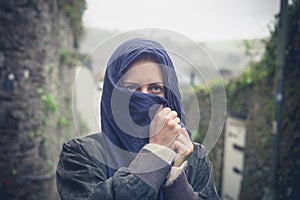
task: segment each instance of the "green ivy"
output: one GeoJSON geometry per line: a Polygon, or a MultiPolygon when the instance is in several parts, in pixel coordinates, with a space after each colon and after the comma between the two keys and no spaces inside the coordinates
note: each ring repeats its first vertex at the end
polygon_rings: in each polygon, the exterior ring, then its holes
{"type": "Polygon", "coordinates": [[[71,123],[65,116],[60,116],[58,122],[60,126],[62,126],[69,127],[71,123]]]}
{"type": "Polygon", "coordinates": [[[61,64],[65,64],[66,63],[68,59],[69,53],[67,50],[62,49],[60,52],[60,62],[61,64]]]}
{"type": "Polygon", "coordinates": [[[84,58],[84,55],[81,54],[76,52],[73,52],[63,49],[60,52],[60,65],[62,66],[75,67],[80,65],[81,64],[81,60],[85,59],[84,58]]]}
{"type": "Polygon", "coordinates": [[[46,112],[51,111],[49,112],[56,113],[58,110],[58,105],[54,97],[50,94],[43,94],[42,96],[41,94],[41,99],[43,103],[43,111],[46,112]]]}
{"type": "Polygon", "coordinates": [[[35,135],[33,131],[30,131],[28,134],[29,139],[33,139],[35,135]]]}
{"type": "Polygon", "coordinates": [[[78,46],[78,40],[80,36],[81,36],[83,32],[83,28],[82,17],[83,13],[86,9],[86,1],[84,0],[61,0],[60,3],[62,9],[70,21],[70,25],[73,31],[74,35],[74,47],[77,48],[78,46]]]}

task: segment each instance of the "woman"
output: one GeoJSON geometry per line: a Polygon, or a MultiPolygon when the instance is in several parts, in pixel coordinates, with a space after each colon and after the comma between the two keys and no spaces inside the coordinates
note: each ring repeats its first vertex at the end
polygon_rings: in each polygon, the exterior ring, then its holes
{"type": "Polygon", "coordinates": [[[190,133],[185,127],[185,115],[182,107],[176,74],[171,60],[164,48],[157,42],[140,38],[136,38],[127,41],[120,45],[112,55],[108,63],[105,76],[101,104],[101,122],[102,132],[79,139],[74,139],[63,145],[57,169],[57,184],[59,193],[62,199],[191,199],[219,199],[214,184],[213,169],[204,149],[201,145],[192,142],[190,133]]]}

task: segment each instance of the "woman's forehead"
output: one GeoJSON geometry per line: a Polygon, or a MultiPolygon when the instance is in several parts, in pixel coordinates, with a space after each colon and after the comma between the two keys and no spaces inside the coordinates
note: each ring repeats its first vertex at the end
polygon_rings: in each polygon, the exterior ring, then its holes
{"type": "Polygon", "coordinates": [[[123,77],[123,82],[137,83],[140,84],[152,83],[159,82],[163,82],[163,78],[161,70],[159,65],[156,63],[152,61],[139,61],[130,66],[126,72],[123,77]]]}

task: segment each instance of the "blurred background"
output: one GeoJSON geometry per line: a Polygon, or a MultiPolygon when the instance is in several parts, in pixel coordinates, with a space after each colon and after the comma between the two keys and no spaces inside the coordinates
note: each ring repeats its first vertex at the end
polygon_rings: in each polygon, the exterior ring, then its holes
{"type": "Polygon", "coordinates": [[[180,88],[189,127],[193,133],[193,140],[202,144],[212,120],[212,101],[211,92],[217,92],[224,87],[226,94],[226,113],[220,134],[214,147],[208,154],[214,166],[217,190],[223,199],[300,199],[300,92],[300,0],[245,0],[209,1],[199,0],[181,1],[177,0],[149,1],[132,0],[128,1],[64,0],[14,0],[8,1],[0,0],[0,199],[59,199],[56,188],[55,171],[62,143],[76,137],[80,137],[100,130],[99,119],[99,101],[104,71],[109,55],[97,51],[97,47],[105,47],[110,39],[137,29],[157,29],[180,34],[190,40],[174,40],[170,37],[158,35],[157,39],[167,46],[175,46],[183,50],[187,58],[192,58],[195,63],[184,62],[173,54],[176,70],[180,78],[180,88]],[[214,63],[206,63],[192,43],[202,47],[214,63]],[[221,85],[216,76],[209,73],[212,67],[217,70],[222,79],[221,85]]]}

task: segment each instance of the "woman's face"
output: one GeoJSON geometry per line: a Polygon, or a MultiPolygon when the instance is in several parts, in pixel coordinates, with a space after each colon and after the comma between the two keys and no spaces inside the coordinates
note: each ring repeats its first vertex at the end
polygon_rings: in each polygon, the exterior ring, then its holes
{"type": "Polygon", "coordinates": [[[134,91],[150,94],[152,94],[164,97],[164,89],[162,73],[158,64],[152,61],[138,61],[129,67],[127,72],[125,74],[123,80],[123,87],[129,90],[134,91]]]}

